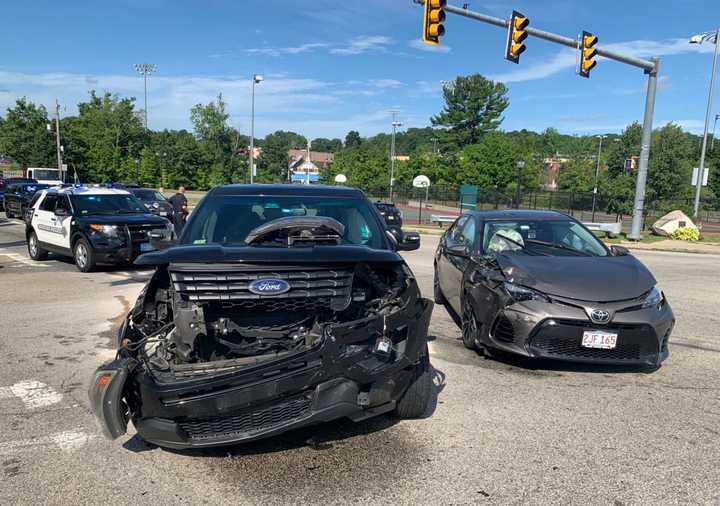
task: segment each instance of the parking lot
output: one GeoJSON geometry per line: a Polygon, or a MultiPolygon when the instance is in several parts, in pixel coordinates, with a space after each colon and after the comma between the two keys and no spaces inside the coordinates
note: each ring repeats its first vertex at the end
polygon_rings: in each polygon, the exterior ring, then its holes
{"type": "MultiPolygon", "coordinates": [[[[670,343],[670,357],[657,372],[512,360],[492,361],[463,348],[459,331],[444,309],[436,306],[429,330],[435,393],[431,411],[422,419],[403,422],[386,415],[362,423],[334,422],[246,445],[218,450],[178,452],[151,447],[131,435],[113,443],[102,438],[88,406],[87,391],[94,368],[115,355],[111,346],[117,327],[152,272],[130,268],[106,269],[89,275],[78,272],[70,260],[52,259],[37,264],[27,257],[23,226],[19,220],[7,220],[0,214],[0,469],[0,504],[325,504],[714,504],[720,503],[720,375],[720,316],[714,303],[720,300],[720,256],[654,252],[635,253],[651,269],[673,306],[678,323],[670,343]]],[[[427,297],[432,293],[433,254],[438,238],[424,235],[421,249],[404,254],[427,297]]]]}

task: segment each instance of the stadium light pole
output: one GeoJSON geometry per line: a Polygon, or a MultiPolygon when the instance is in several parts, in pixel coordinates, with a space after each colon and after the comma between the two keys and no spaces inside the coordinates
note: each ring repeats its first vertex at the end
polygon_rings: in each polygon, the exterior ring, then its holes
{"type": "Polygon", "coordinates": [[[712,100],[716,76],[718,54],[720,50],[720,27],[716,31],[699,34],[692,37],[689,42],[692,44],[701,44],[704,42],[711,42],[715,44],[711,75],[704,126],[704,130],[699,168],[697,181],[695,182],[696,186],[694,206],[694,217],[698,218],[699,214],[700,200],[705,166],[705,162],[709,124],[712,106],[712,100]]]}
{"type": "Polygon", "coordinates": [[[255,107],[255,88],[256,84],[260,84],[264,79],[263,75],[253,74],[252,79],[252,88],[251,111],[251,126],[250,149],[249,153],[250,163],[250,184],[254,184],[255,167],[254,140],[255,107]]]}
{"type": "Polygon", "coordinates": [[[592,220],[594,223],[595,217],[596,203],[596,199],[598,191],[598,184],[600,165],[600,160],[603,140],[608,137],[603,135],[599,135],[595,137],[599,139],[599,145],[597,159],[595,175],[593,192],[592,207],[592,220]]]}
{"type": "Polygon", "coordinates": [[[391,164],[390,183],[390,193],[389,197],[391,202],[393,201],[394,175],[395,157],[395,142],[396,132],[397,128],[401,127],[402,123],[397,120],[397,115],[399,111],[393,110],[392,109],[391,113],[393,117],[392,126],[391,148],[390,153],[391,164]]]}
{"type": "Polygon", "coordinates": [[[157,65],[148,63],[142,63],[140,64],[134,64],[134,68],[139,74],[143,76],[144,82],[144,115],[145,129],[148,130],[148,103],[147,82],[147,77],[153,73],[157,72],[157,65]]]}

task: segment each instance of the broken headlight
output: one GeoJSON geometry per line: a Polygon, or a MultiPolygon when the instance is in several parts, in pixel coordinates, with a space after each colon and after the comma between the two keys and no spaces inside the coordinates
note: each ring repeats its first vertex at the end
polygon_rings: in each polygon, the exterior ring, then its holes
{"type": "Polygon", "coordinates": [[[503,285],[505,290],[514,302],[533,301],[537,301],[550,302],[550,299],[545,295],[540,292],[518,285],[508,282],[504,282],[503,285]]]}
{"type": "Polygon", "coordinates": [[[645,298],[642,304],[642,308],[648,308],[655,307],[660,310],[664,301],[664,296],[662,292],[655,287],[653,287],[648,293],[645,298]]]}

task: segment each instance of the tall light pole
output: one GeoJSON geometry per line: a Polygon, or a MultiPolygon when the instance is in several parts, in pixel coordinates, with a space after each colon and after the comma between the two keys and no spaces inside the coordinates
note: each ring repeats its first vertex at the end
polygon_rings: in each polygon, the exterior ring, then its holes
{"type": "Polygon", "coordinates": [[[708,130],[712,106],[712,100],[714,89],[716,75],[718,54],[720,50],[720,27],[714,32],[708,32],[696,35],[690,39],[690,43],[701,44],[707,41],[715,44],[710,83],[707,104],[701,153],[700,162],[696,187],[694,207],[694,217],[698,219],[699,213],[700,201],[704,172],[708,130]]]}
{"type": "Polygon", "coordinates": [[[255,104],[255,88],[256,84],[260,84],[264,79],[263,75],[253,74],[252,79],[251,126],[250,149],[249,153],[250,179],[250,184],[253,184],[255,173],[255,164],[254,141],[255,104]]]}
{"type": "Polygon", "coordinates": [[[393,117],[392,126],[391,149],[390,155],[391,163],[390,186],[390,200],[392,203],[393,199],[394,175],[395,157],[395,143],[396,129],[403,125],[401,122],[397,121],[397,115],[399,111],[394,110],[390,111],[393,117]]]}
{"type": "Polygon", "coordinates": [[[716,114],[715,117],[713,129],[713,131],[711,143],[711,151],[715,150],[714,149],[714,144],[716,128],[718,120],[719,118],[720,120],[720,114],[716,114]]]}
{"type": "Polygon", "coordinates": [[[516,161],[517,174],[516,203],[516,209],[520,209],[521,189],[521,182],[522,170],[525,165],[524,159],[520,158],[516,161]]]}
{"type": "Polygon", "coordinates": [[[143,76],[144,82],[144,117],[145,129],[148,130],[148,101],[147,84],[147,80],[148,76],[157,71],[157,65],[148,63],[142,63],[140,64],[134,64],[135,70],[143,76]]]}
{"type": "Polygon", "coordinates": [[[599,139],[599,145],[595,175],[593,192],[592,207],[592,222],[595,218],[596,200],[598,190],[598,184],[600,165],[600,159],[602,147],[603,140],[607,138],[607,136],[599,135],[595,137],[599,139]]]}

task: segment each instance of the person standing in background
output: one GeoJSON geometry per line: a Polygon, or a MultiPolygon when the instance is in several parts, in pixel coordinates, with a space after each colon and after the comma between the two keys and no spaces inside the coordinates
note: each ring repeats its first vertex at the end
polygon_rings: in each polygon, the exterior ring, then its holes
{"type": "Polygon", "coordinates": [[[188,213],[187,204],[187,199],[185,196],[186,189],[184,185],[180,185],[176,194],[172,196],[169,200],[173,208],[173,222],[175,229],[176,238],[180,236],[188,213]]]}

